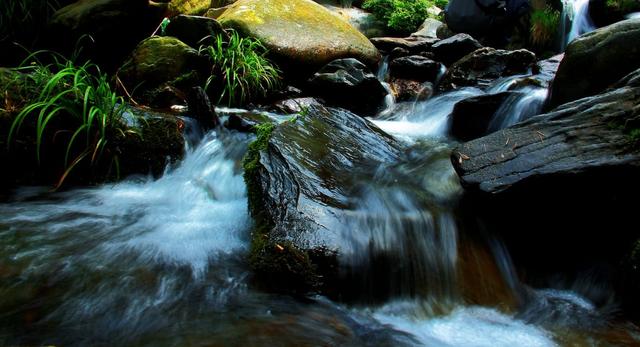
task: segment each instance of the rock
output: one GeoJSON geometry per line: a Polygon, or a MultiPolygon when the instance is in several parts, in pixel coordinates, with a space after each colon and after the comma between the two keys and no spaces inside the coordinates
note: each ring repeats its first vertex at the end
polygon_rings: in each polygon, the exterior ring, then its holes
{"type": "Polygon", "coordinates": [[[119,70],[118,75],[129,91],[136,89],[144,93],[160,86],[165,83],[175,81],[190,74],[197,74],[197,71],[205,70],[206,62],[199,56],[197,51],[174,37],[152,37],[141,42],[133,52],[131,56],[123,65],[119,70]]]}
{"type": "Polygon", "coordinates": [[[168,13],[169,17],[180,15],[193,15],[198,16],[202,15],[211,7],[218,7],[211,4],[217,1],[213,0],[172,0],[169,2],[168,13]]]}
{"type": "Polygon", "coordinates": [[[429,82],[422,83],[414,80],[398,79],[392,79],[390,83],[393,92],[397,101],[419,101],[426,100],[432,96],[433,92],[433,84],[429,82]]]}
{"type": "Polygon", "coordinates": [[[627,74],[640,67],[640,46],[636,43],[640,42],[640,18],[623,21],[594,31],[578,38],[569,44],[552,85],[551,95],[549,103],[552,107],[587,96],[594,95],[602,91],[627,74]]]}
{"type": "Polygon", "coordinates": [[[129,112],[144,120],[137,125],[141,136],[128,134],[117,146],[121,149],[120,158],[120,177],[124,178],[132,174],[153,175],[157,178],[164,173],[167,165],[174,163],[182,158],[185,144],[183,135],[184,123],[179,119],[173,116],[136,108],[130,108],[129,112]]]}
{"type": "Polygon", "coordinates": [[[299,113],[303,112],[308,109],[312,106],[320,106],[321,104],[317,99],[309,97],[305,97],[303,98],[297,98],[282,100],[275,103],[273,107],[276,112],[280,112],[286,114],[290,114],[299,113]]]}
{"type": "Polygon", "coordinates": [[[440,75],[445,69],[443,65],[426,57],[413,55],[394,59],[390,63],[390,74],[394,77],[409,79],[422,82],[426,81],[435,82],[440,75]]]}
{"type": "MultiPolygon", "coordinates": [[[[640,193],[640,149],[638,139],[640,123],[640,70],[636,70],[634,74],[616,84],[614,88],[603,93],[564,104],[548,113],[537,116],[511,127],[461,145],[454,150],[452,160],[467,192],[463,205],[476,219],[480,217],[487,230],[496,231],[508,248],[515,264],[532,281],[548,279],[551,274],[560,278],[583,278],[588,273],[589,283],[598,283],[598,288],[608,288],[598,296],[585,296],[598,305],[606,305],[613,295],[624,311],[636,316],[640,304],[625,277],[629,275],[621,265],[630,251],[634,241],[640,237],[636,223],[637,206],[633,203],[640,193]]],[[[595,294],[587,290],[584,294],[595,294]]]]}
{"type": "Polygon", "coordinates": [[[458,60],[482,47],[480,43],[468,34],[458,34],[433,44],[432,50],[437,60],[442,62],[448,66],[458,60]]]}
{"type": "Polygon", "coordinates": [[[63,52],[72,53],[79,39],[84,36],[89,35],[93,39],[81,42],[86,45],[84,52],[91,60],[109,68],[116,68],[115,64],[121,62],[141,40],[151,35],[161,21],[165,10],[160,6],[145,0],[80,0],[55,12],[50,21],[50,27],[46,41],[56,49],[63,52]]]}
{"type": "Polygon", "coordinates": [[[513,92],[502,92],[497,94],[481,95],[463,100],[455,104],[451,116],[451,135],[458,140],[463,141],[469,141],[482,136],[487,133],[490,124],[496,112],[507,98],[515,93],[513,92]]]}
{"type": "Polygon", "coordinates": [[[378,79],[364,64],[353,58],[335,60],[328,64],[318,71],[309,81],[309,87],[312,94],[320,97],[331,104],[346,108],[363,115],[370,115],[374,114],[382,107],[387,91],[378,79]]]}
{"type": "Polygon", "coordinates": [[[629,79],[624,86],[603,94],[586,98],[563,105],[552,112],[534,117],[518,125],[464,144],[457,149],[454,164],[464,186],[471,190],[496,194],[515,189],[530,180],[551,180],[564,174],[581,175],[587,178],[591,171],[602,169],[614,171],[625,168],[633,171],[640,166],[640,153],[633,137],[636,122],[640,119],[640,109],[636,106],[640,100],[640,71],[636,71],[635,79],[629,79]],[[505,145],[507,138],[513,146],[505,145]]]}
{"type": "Polygon", "coordinates": [[[248,111],[240,111],[236,112],[229,112],[223,113],[229,117],[224,124],[225,128],[241,132],[245,132],[256,133],[258,126],[263,124],[270,123],[274,123],[275,121],[269,117],[264,114],[256,112],[248,111]]]}
{"type": "Polygon", "coordinates": [[[445,25],[440,21],[436,19],[432,18],[427,18],[423,23],[418,29],[418,30],[410,35],[413,37],[425,37],[438,38],[437,32],[439,28],[445,25]]]}
{"type": "Polygon", "coordinates": [[[180,15],[170,19],[170,22],[166,29],[165,35],[174,37],[185,43],[193,48],[197,49],[202,45],[212,44],[218,35],[220,35],[224,38],[228,38],[228,36],[220,24],[215,20],[208,17],[180,15]]]}
{"type": "Polygon", "coordinates": [[[617,1],[595,0],[589,0],[589,15],[596,27],[603,27],[624,20],[626,16],[634,12],[640,12],[640,2],[634,1],[617,1]]]}
{"type": "Polygon", "coordinates": [[[390,52],[398,48],[404,49],[411,54],[419,54],[426,51],[430,51],[432,45],[440,40],[434,38],[418,37],[399,38],[391,37],[379,37],[377,38],[372,38],[371,41],[377,48],[384,52],[390,52]]]}
{"type": "Polygon", "coordinates": [[[330,284],[338,275],[337,259],[343,251],[349,253],[349,235],[355,231],[345,224],[352,213],[349,208],[351,192],[366,177],[372,179],[377,165],[397,159],[401,149],[393,139],[366,120],[343,110],[312,106],[306,115],[293,122],[285,122],[274,128],[266,129],[251,147],[245,160],[245,178],[248,190],[250,212],[256,220],[257,229],[253,234],[251,262],[258,277],[267,285],[278,290],[305,292],[312,289],[318,290],[337,291],[330,284]]]}
{"type": "Polygon", "coordinates": [[[270,50],[272,54],[283,66],[287,66],[291,69],[298,68],[306,72],[312,72],[336,59],[347,58],[355,58],[372,67],[377,65],[380,59],[380,54],[367,38],[355,29],[348,23],[322,6],[310,0],[239,0],[228,8],[218,19],[224,27],[233,28],[246,35],[257,38],[270,50]]]}
{"type": "Polygon", "coordinates": [[[444,24],[437,29],[436,34],[438,39],[442,40],[447,39],[455,35],[457,33],[455,33],[449,28],[447,24],[444,24]]]}
{"type": "Polygon", "coordinates": [[[533,67],[536,62],[536,57],[534,53],[523,49],[514,51],[498,50],[489,47],[485,47],[470,54],[461,59],[450,67],[444,77],[440,87],[446,90],[462,86],[478,86],[485,87],[491,82],[501,77],[527,73],[533,67]]]}
{"type": "Polygon", "coordinates": [[[560,64],[564,57],[564,53],[557,55],[552,57],[538,62],[534,69],[536,73],[534,78],[542,83],[542,86],[547,87],[551,84],[556,74],[560,64]]]}

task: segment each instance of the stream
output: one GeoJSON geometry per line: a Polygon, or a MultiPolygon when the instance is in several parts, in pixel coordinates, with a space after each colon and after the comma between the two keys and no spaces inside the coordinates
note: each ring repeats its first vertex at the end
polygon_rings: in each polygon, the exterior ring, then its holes
{"type": "Polygon", "coordinates": [[[202,135],[195,129],[182,162],[166,169],[162,178],[132,177],[118,183],[54,193],[43,187],[21,187],[0,205],[0,345],[113,346],[400,346],[479,347],[597,346],[640,344],[640,335],[634,325],[611,320],[616,305],[601,307],[579,293],[598,285],[585,280],[570,290],[559,288],[531,288],[519,281],[507,250],[498,240],[488,237],[482,247],[468,242],[462,233],[455,203],[463,191],[448,157],[456,142],[448,137],[454,103],[468,98],[510,90],[520,92],[507,99],[495,114],[489,129],[498,130],[540,113],[547,94],[546,87],[516,84],[527,75],[498,80],[486,89],[464,88],[419,101],[396,103],[389,97],[386,109],[372,122],[397,139],[410,154],[406,163],[384,163],[373,176],[376,183],[359,190],[348,228],[358,232],[346,236],[341,262],[369,280],[356,289],[360,300],[342,301],[317,295],[300,297],[264,292],[255,282],[247,260],[253,223],[249,214],[241,160],[254,136],[219,129],[202,135]],[[425,204],[411,191],[395,184],[412,176],[430,201],[425,204]],[[397,267],[372,263],[371,253],[388,254],[397,267]]]}

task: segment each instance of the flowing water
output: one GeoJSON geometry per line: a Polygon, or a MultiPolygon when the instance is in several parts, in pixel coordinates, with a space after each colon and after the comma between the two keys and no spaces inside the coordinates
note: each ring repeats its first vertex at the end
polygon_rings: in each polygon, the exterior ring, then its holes
{"type": "Polygon", "coordinates": [[[561,38],[561,51],[564,51],[567,45],[576,38],[581,35],[587,33],[596,29],[589,15],[589,0],[563,0],[563,11],[561,17],[561,24],[560,28],[561,38]],[[566,24],[570,22],[570,26],[566,24]]]}
{"type": "Polygon", "coordinates": [[[546,88],[518,87],[518,78],[500,80],[486,90],[464,88],[418,102],[394,103],[391,98],[386,112],[373,123],[402,141],[407,153],[400,162],[383,163],[367,183],[355,191],[347,224],[352,231],[339,262],[363,282],[356,289],[356,300],[338,302],[318,295],[302,298],[264,292],[255,285],[246,257],[249,251],[252,221],[248,213],[246,191],[242,176],[241,159],[252,136],[223,131],[202,134],[193,126],[185,159],[158,179],[136,177],[114,184],[55,193],[34,186],[18,189],[10,200],[0,204],[0,345],[264,346],[430,346],[443,347],[595,345],[607,340],[584,330],[600,331],[610,329],[608,311],[572,290],[548,289],[535,290],[520,283],[505,247],[493,238],[480,242],[467,238],[461,229],[455,206],[462,190],[448,157],[454,142],[448,139],[449,116],[456,102],[470,97],[515,89],[520,97],[505,103],[493,119],[500,128],[539,112],[536,105],[546,97],[546,88]]]}

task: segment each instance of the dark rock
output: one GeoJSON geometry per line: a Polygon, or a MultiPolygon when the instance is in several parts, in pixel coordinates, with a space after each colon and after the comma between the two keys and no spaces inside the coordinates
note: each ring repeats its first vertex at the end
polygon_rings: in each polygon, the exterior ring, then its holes
{"type": "Polygon", "coordinates": [[[640,152],[630,133],[635,129],[633,124],[640,118],[640,110],[637,106],[640,98],[640,71],[636,71],[635,78],[629,78],[624,86],[603,94],[579,100],[563,105],[552,112],[534,117],[518,125],[464,144],[455,151],[454,164],[461,177],[464,186],[471,190],[495,194],[514,189],[529,180],[553,180],[555,176],[567,174],[588,176],[591,170],[625,168],[632,170],[640,166],[640,152]]]}
{"type": "Polygon", "coordinates": [[[166,29],[165,35],[175,37],[193,48],[197,49],[202,45],[210,45],[214,43],[218,35],[222,36],[224,40],[228,36],[220,24],[215,20],[208,17],[180,15],[170,19],[170,21],[166,29]]]}
{"type": "Polygon", "coordinates": [[[349,109],[357,113],[368,115],[372,114],[379,110],[383,104],[385,96],[387,92],[378,79],[364,64],[353,58],[335,60],[328,64],[315,74],[309,81],[310,90],[313,94],[322,98],[329,103],[335,105],[349,109]]]}
{"type": "Polygon", "coordinates": [[[448,66],[458,60],[482,47],[480,43],[468,34],[458,34],[438,42],[432,45],[432,50],[437,60],[442,62],[448,66]]]}
{"type": "Polygon", "coordinates": [[[289,114],[300,113],[308,109],[312,106],[321,106],[320,102],[314,98],[306,97],[304,98],[298,98],[282,100],[275,103],[273,107],[276,112],[280,112],[285,114],[289,114]]]}
{"type": "Polygon", "coordinates": [[[83,53],[88,55],[91,60],[109,68],[115,68],[138,43],[145,38],[150,36],[161,21],[164,15],[164,9],[161,4],[150,3],[146,0],[80,0],[57,11],[51,19],[47,41],[55,49],[63,52],[72,53],[81,37],[91,35],[91,40],[82,41],[86,48],[83,53]]]}
{"type": "Polygon", "coordinates": [[[604,290],[593,292],[583,285],[577,287],[587,290],[584,294],[597,305],[606,305],[614,295],[626,314],[637,317],[640,306],[636,291],[629,290],[634,284],[627,269],[621,266],[632,251],[633,242],[640,237],[636,224],[637,206],[629,201],[635,201],[640,193],[640,149],[638,139],[640,122],[640,69],[617,84],[611,91],[565,104],[548,113],[534,117],[522,123],[461,145],[455,149],[452,159],[455,168],[467,193],[463,206],[476,218],[480,217],[487,228],[498,233],[509,249],[515,264],[527,277],[530,283],[544,286],[550,275],[569,280],[567,288],[586,279],[604,290]]]}
{"type": "Polygon", "coordinates": [[[192,87],[190,91],[187,95],[187,102],[190,116],[198,121],[201,126],[206,130],[212,129],[220,125],[220,121],[210,100],[203,88],[198,86],[199,87],[192,87]]]}
{"type": "Polygon", "coordinates": [[[401,48],[407,50],[411,54],[418,54],[425,51],[429,51],[434,43],[438,42],[439,40],[435,38],[419,37],[397,38],[393,37],[381,37],[377,38],[371,38],[370,41],[380,50],[384,52],[390,52],[396,48],[401,48]]]}
{"type": "Polygon", "coordinates": [[[390,63],[390,74],[394,77],[409,79],[422,82],[426,81],[435,82],[444,69],[443,65],[425,57],[417,55],[409,56],[393,59],[390,63]]]}
{"type": "Polygon", "coordinates": [[[587,96],[594,95],[602,91],[629,73],[640,67],[640,40],[640,18],[620,22],[584,35],[575,40],[568,46],[553,83],[549,102],[552,107],[587,96]]]}
{"type": "Polygon", "coordinates": [[[425,100],[431,97],[433,93],[433,84],[429,82],[424,82],[424,83],[413,80],[397,79],[392,79],[390,83],[393,92],[397,101],[410,101],[425,100]]]}
{"type": "Polygon", "coordinates": [[[394,47],[389,54],[389,58],[392,59],[393,59],[410,55],[410,51],[407,49],[400,47],[394,47]]]}
{"type": "Polygon", "coordinates": [[[603,27],[624,20],[626,15],[635,12],[640,12],[640,2],[636,1],[617,1],[595,0],[589,0],[589,15],[596,27],[603,27]]]}
{"type": "Polygon", "coordinates": [[[560,64],[564,57],[564,53],[563,53],[547,59],[539,61],[535,67],[535,74],[534,78],[542,83],[543,86],[549,86],[553,80],[556,74],[560,64]]]}
{"type": "Polygon", "coordinates": [[[467,141],[475,139],[482,136],[487,133],[490,124],[496,112],[507,98],[515,93],[513,92],[503,92],[495,94],[477,96],[463,100],[455,104],[454,108],[451,115],[451,135],[461,141],[467,141]]]}
{"type": "Polygon", "coordinates": [[[259,228],[254,234],[251,260],[257,275],[268,285],[278,290],[295,291],[306,291],[312,289],[337,290],[326,285],[338,276],[337,257],[350,243],[344,239],[352,230],[344,223],[350,214],[350,197],[359,182],[365,177],[372,179],[376,169],[380,164],[399,158],[400,146],[390,137],[366,120],[344,110],[312,106],[306,115],[293,122],[285,122],[257,139],[258,148],[251,149],[245,161],[245,178],[247,182],[250,210],[259,228]]]}
{"type": "Polygon", "coordinates": [[[446,90],[462,86],[478,86],[485,87],[491,82],[501,77],[527,73],[534,65],[536,61],[536,57],[534,53],[526,50],[506,51],[485,47],[470,54],[461,59],[450,67],[445,75],[440,87],[446,90]]]}

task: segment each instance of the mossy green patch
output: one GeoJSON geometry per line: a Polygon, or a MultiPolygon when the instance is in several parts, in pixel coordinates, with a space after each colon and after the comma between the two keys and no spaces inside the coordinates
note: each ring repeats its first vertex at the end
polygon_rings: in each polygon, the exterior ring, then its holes
{"type": "Polygon", "coordinates": [[[234,28],[245,35],[257,38],[275,55],[282,60],[298,65],[311,66],[317,68],[339,58],[354,57],[370,65],[377,64],[380,58],[378,51],[369,40],[338,15],[333,13],[322,6],[310,0],[239,0],[228,8],[218,19],[223,26],[229,28],[234,28]]]}
{"type": "Polygon", "coordinates": [[[169,5],[169,13],[173,16],[181,14],[190,15],[203,15],[211,6],[211,0],[172,0],[169,5]]]}

